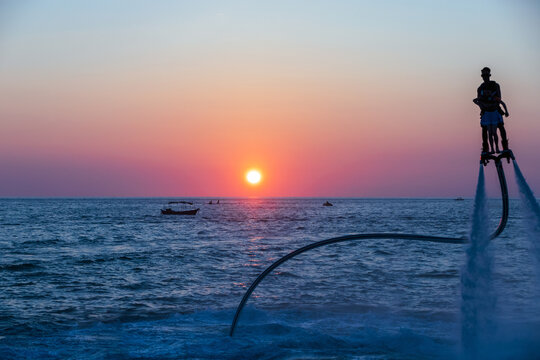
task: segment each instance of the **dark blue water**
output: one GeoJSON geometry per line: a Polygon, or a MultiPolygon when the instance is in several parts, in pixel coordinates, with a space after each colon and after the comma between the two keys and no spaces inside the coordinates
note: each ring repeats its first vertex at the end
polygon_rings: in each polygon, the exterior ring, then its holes
{"type": "MultiPolygon", "coordinates": [[[[233,338],[227,336],[235,310],[248,285],[271,263],[287,253],[309,243],[331,237],[364,232],[396,232],[451,236],[467,236],[471,227],[472,201],[409,199],[329,199],[335,207],[321,207],[325,199],[222,199],[219,205],[206,205],[208,199],[193,199],[202,210],[194,217],[162,216],[159,211],[165,199],[5,199],[0,201],[0,358],[147,359],[375,359],[462,358],[460,275],[464,267],[466,245],[437,244],[396,240],[377,240],[335,244],[308,252],[281,266],[257,288],[243,313],[233,338]]],[[[518,200],[512,200],[507,230],[491,245],[493,257],[493,291],[496,298],[493,339],[481,352],[485,358],[537,358],[540,353],[540,293],[529,239],[521,221],[522,211],[518,200]]],[[[490,229],[495,229],[500,211],[499,200],[489,201],[490,229]]]]}

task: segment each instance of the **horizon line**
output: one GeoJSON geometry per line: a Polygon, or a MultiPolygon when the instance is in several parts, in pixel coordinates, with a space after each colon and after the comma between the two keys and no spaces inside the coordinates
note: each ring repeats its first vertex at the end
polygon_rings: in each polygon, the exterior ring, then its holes
{"type": "MultiPolygon", "coordinates": [[[[394,196],[390,197],[378,196],[0,196],[0,200],[19,200],[44,199],[182,199],[206,199],[210,200],[225,199],[452,199],[452,200],[460,198],[465,199],[472,199],[475,197],[449,196],[420,196],[416,197],[408,196],[394,196]]],[[[499,199],[502,197],[493,197],[489,199],[499,199]]],[[[511,197],[511,199],[519,199],[519,197],[511,197]]]]}

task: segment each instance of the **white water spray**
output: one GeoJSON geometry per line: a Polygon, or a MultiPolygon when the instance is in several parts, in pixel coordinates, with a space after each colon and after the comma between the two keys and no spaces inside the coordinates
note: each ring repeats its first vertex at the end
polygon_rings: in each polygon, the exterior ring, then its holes
{"type": "Polygon", "coordinates": [[[480,166],[472,220],[472,226],[470,236],[470,244],[466,251],[466,263],[461,275],[462,304],[461,302],[462,322],[462,344],[465,357],[475,358],[480,355],[480,347],[487,342],[494,330],[493,322],[495,303],[495,296],[492,286],[492,256],[489,250],[490,239],[487,221],[487,208],[483,165],[480,166]]]}
{"type": "Polygon", "coordinates": [[[531,240],[534,254],[539,265],[540,263],[540,208],[532,191],[528,185],[516,161],[513,161],[517,184],[519,188],[520,194],[526,213],[527,226],[529,233],[529,239],[531,240]]]}

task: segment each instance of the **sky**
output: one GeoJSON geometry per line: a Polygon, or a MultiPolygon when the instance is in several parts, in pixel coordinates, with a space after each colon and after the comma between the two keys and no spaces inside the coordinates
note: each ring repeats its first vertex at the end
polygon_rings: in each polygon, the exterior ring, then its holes
{"type": "MultiPolygon", "coordinates": [[[[512,149],[532,189],[540,193],[540,108],[540,3],[532,0],[504,1],[320,1],[314,0],[266,1],[22,1],[0,0],[0,197],[189,196],[227,197],[250,196],[376,197],[473,197],[481,143],[478,108],[471,102],[481,81],[480,70],[486,65],[492,69],[492,79],[499,83],[511,116],[505,122],[512,149]],[[260,169],[264,181],[254,186],[244,181],[247,169],[260,169]]],[[[487,173],[492,194],[497,197],[495,168],[491,164],[487,173]]],[[[511,166],[506,166],[508,177],[513,177],[511,166]]]]}

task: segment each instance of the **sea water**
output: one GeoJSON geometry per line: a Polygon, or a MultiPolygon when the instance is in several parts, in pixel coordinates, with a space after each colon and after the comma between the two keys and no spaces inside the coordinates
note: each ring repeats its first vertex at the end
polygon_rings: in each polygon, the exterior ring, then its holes
{"type": "MultiPolygon", "coordinates": [[[[461,357],[462,301],[460,278],[466,262],[466,245],[445,244],[398,240],[364,240],[334,244],[306,252],[280,266],[259,285],[243,311],[233,338],[227,336],[237,306],[252,281],[270,264],[295,249],[318,240],[355,233],[393,232],[458,237],[470,235],[473,200],[422,199],[221,199],[220,204],[208,204],[209,199],[190,199],[202,210],[195,216],[162,216],[159,209],[171,199],[148,198],[121,199],[0,199],[0,359],[144,359],[421,359],[461,357]],[[327,200],[334,204],[333,208],[321,206],[327,200]]],[[[538,284],[519,200],[511,199],[508,227],[490,246],[493,256],[491,280],[495,299],[493,341],[478,350],[478,358],[538,358],[540,351],[540,313],[538,284]]],[[[500,214],[500,199],[488,200],[490,231],[496,228],[500,214]]]]}

